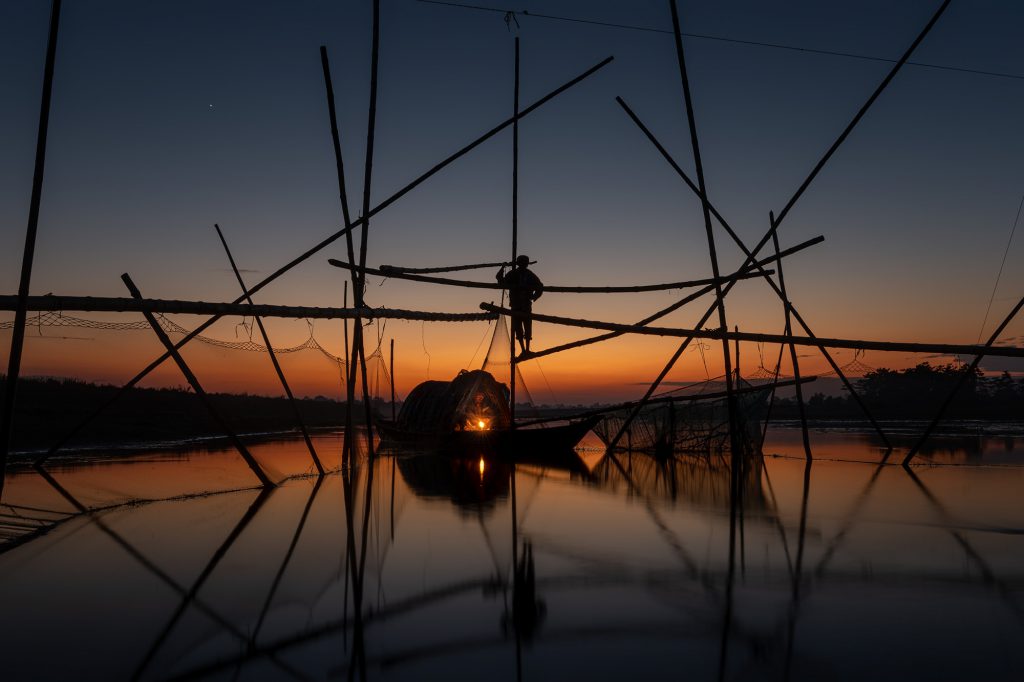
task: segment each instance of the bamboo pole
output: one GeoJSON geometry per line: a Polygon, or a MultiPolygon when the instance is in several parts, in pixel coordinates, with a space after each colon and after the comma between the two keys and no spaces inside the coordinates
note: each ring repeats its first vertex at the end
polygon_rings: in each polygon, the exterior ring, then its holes
{"type": "Polygon", "coordinates": [[[779,354],[775,368],[773,382],[774,380],[774,386],[769,401],[765,416],[764,425],[761,436],[759,449],[763,452],[764,445],[766,438],[772,411],[776,396],[776,389],[779,384],[778,380],[780,374],[782,358],[785,350],[785,346],[780,344],[779,349],[779,354]]]}
{"type": "Polygon", "coordinates": [[[390,377],[391,399],[391,409],[392,423],[396,422],[396,410],[395,387],[394,362],[394,337],[390,341],[390,377]]]}
{"type": "Polygon", "coordinates": [[[536,321],[575,327],[613,331],[644,335],[686,338],[690,337],[720,340],[724,338],[730,340],[737,339],[747,342],[794,344],[799,346],[836,348],[908,353],[925,353],[951,355],[989,355],[995,357],[1024,357],[1024,347],[1008,346],[982,346],[967,344],[946,344],[892,341],[876,341],[821,337],[812,338],[805,336],[748,332],[738,332],[703,329],[693,329],[623,324],[534,313],[524,313],[481,302],[480,309],[497,314],[528,317],[536,321]]]}
{"type": "MultiPolygon", "coordinates": [[[[634,324],[643,326],[663,317],[712,291],[713,286],[709,285],[660,310],[634,324]]],[[[613,332],[568,343],[531,353],[530,357],[535,358],[591,344],[621,336],[625,332],[613,332]]],[[[788,256],[824,241],[824,236],[819,236],[783,251],[779,256],[788,256]]],[[[773,256],[757,262],[762,265],[776,261],[777,257],[773,256]]]]}
{"type": "MultiPolygon", "coordinates": [[[[697,130],[683,46],[676,0],[668,0],[671,12],[675,46],[690,136],[691,148],[699,189],[712,273],[716,280],[720,280],[720,273],[717,253],[697,130]]],[[[727,400],[730,429],[731,452],[734,456],[738,456],[738,418],[737,405],[732,393],[734,388],[733,384],[731,355],[728,340],[723,337],[722,346],[726,390],[729,395],[727,400]]],[[[721,282],[716,282],[715,289],[719,328],[724,332],[728,330],[725,301],[721,282]]]]}
{"type": "MultiPolygon", "coordinates": [[[[612,448],[618,443],[624,433],[630,426],[651,396],[691,342],[695,335],[688,335],[676,351],[670,358],[658,376],[642,397],[640,401],[627,418],[611,443],[612,448]]],[[[716,309],[718,302],[717,298],[697,322],[697,328],[702,328],[705,323],[716,309]]],[[[756,259],[753,253],[746,257],[741,270],[756,259]]],[[[723,298],[737,282],[733,281],[728,284],[722,293],[723,298]]],[[[777,229],[777,225],[768,230],[770,234],[774,234],[777,229]]],[[[722,333],[727,333],[727,328],[721,328],[722,333]]],[[[736,445],[731,439],[730,446],[736,445]]],[[[739,338],[738,332],[735,338],[739,338]]]]}
{"type": "MultiPolygon", "coordinates": [[[[660,142],[625,102],[622,98],[618,96],[617,101],[627,114],[691,190],[699,195],[699,189],[675,161],[660,142]]],[[[886,435],[853,385],[828,350],[822,347],[819,350],[857,403],[887,447],[891,447],[886,435]]],[[[753,257],[754,253],[745,244],[713,204],[709,204],[710,209],[718,222],[746,256],[753,257]]],[[[792,315],[810,337],[814,338],[814,333],[790,300],[789,308],[792,315]]],[[[754,265],[761,270],[761,274],[780,300],[784,300],[781,291],[763,267],[754,265]]]]}
{"type": "MultiPolygon", "coordinates": [[[[103,297],[47,295],[27,297],[27,310],[46,312],[147,312],[169,314],[207,315],[244,317],[254,315],[264,318],[313,319],[401,319],[413,321],[455,322],[468,322],[489,321],[495,319],[495,315],[482,313],[450,313],[378,308],[320,307],[238,303],[120,297],[103,297]]],[[[14,310],[17,305],[17,295],[0,295],[0,310],[7,311],[14,310]]]]}
{"type": "Polygon", "coordinates": [[[997,355],[991,351],[997,349],[993,345],[999,336],[1016,316],[1024,305],[1024,299],[1022,297],[977,353],[974,359],[970,364],[961,374],[953,388],[947,396],[934,417],[928,425],[915,444],[908,452],[902,463],[904,467],[908,467],[912,459],[916,456],[935,428],[942,419],[953,400],[966,381],[977,369],[985,355],[997,355]]]}
{"type": "MultiPolygon", "coordinates": [[[[914,51],[923,40],[947,8],[950,0],[945,0],[913,42],[868,99],[862,106],[808,175],[781,211],[776,222],[775,228],[764,235],[752,251],[753,255],[759,253],[796,202],[839,147],[845,140],[902,67],[907,62],[914,51]]],[[[862,408],[866,410],[863,402],[852,388],[840,369],[837,374],[841,377],[862,408]]],[[[890,445],[887,438],[871,414],[867,413],[870,420],[886,444],[890,445]]],[[[702,191],[701,200],[706,205],[707,200],[702,191]]],[[[795,315],[799,321],[799,316],[795,315]]]]}
{"type": "MultiPolygon", "coordinates": [[[[387,265],[380,265],[378,269],[382,272],[388,273],[388,276],[392,276],[391,273],[395,273],[406,274],[406,273],[417,274],[439,273],[470,270],[477,269],[490,269],[504,267],[508,267],[514,265],[514,261],[448,266],[428,267],[422,268],[387,265]]],[[[532,265],[538,261],[528,261],[532,265]]],[[[514,129],[518,126],[514,123],[514,129]]]]}
{"type": "MultiPolygon", "coordinates": [[[[347,382],[349,359],[350,354],[349,343],[349,328],[348,321],[344,319],[343,324],[344,356],[345,368],[345,386],[347,386],[347,382]]],[[[345,280],[343,290],[343,305],[347,308],[348,300],[348,281],[345,280]]]]}
{"type": "MultiPolygon", "coordinates": [[[[522,119],[557,96],[586,79],[609,64],[614,58],[608,57],[569,81],[551,91],[520,112],[519,116],[508,119],[489,130],[427,170],[379,204],[366,215],[353,222],[349,222],[340,230],[335,232],[284,265],[250,288],[250,293],[254,294],[331,244],[414,189],[441,170],[468,153],[518,120],[522,119]]],[[[42,456],[41,460],[48,458],[93,421],[96,417],[171,356],[170,352],[166,352],[140,371],[125,384],[107,401],[63,437],[42,456]]],[[[215,314],[175,344],[175,349],[181,348],[216,322],[221,315],[215,314]]],[[[244,297],[239,297],[233,304],[243,303],[244,297]]]]}
{"type": "MultiPolygon", "coordinates": [[[[751,272],[752,268],[748,267],[729,275],[717,278],[710,278],[645,285],[603,286],[582,286],[544,285],[544,293],[578,293],[582,294],[635,293],[680,289],[708,285],[725,284],[738,280],[753,279],[763,276],[758,272],[751,272]]],[[[499,283],[436,277],[366,267],[365,272],[369,274],[389,278],[460,287],[496,290],[502,290],[503,286],[499,283]]],[[[336,259],[328,259],[329,265],[348,270],[356,270],[358,266],[336,259]]]]}
{"type": "MultiPolygon", "coordinates": [[[[321,476],[325,475],[325,470],[315,449],[289,384],[277,359],[268,334],[261,319],[257,314],[253,317],[261,334],[269,357],[302,434],[304,441],[318,472],[321,476]]],[[[217,223],[215,227],[237,281],[251,306],[253,302],[243,279],[224,236],[217,223]]]]}
{"type": "MultiPolygon", "coordinates": [[[[370,87],[364,172],[364,182],[361,214],[364,218],[361,230],[359,265],[359,287],[354,293],[357,308],[364,307],[365,286],[370,204],[375,136],[380,40],[380,0],[373,0],[373,6],[370,87]]],[[[356,336],[359,357],[368,451],[372,467],[375,451],[373,439],[373,414],[366,367],[365,345],[361,321],[357,319],[355,323],[358,329],[356,336]]]]}
{"type": "MultiPolygon", "coordinates": [[[[271,487],[275,485],[263,470],[234,431],[214,406],[195,375],[191,370],[151,312],[143,312],[144,315],[158,338],[172,356],[182,373],[219,427],[223,430],[244,460],[264,487],[271,487]]],[[[128,274],[124,273],[121,278],[134,298],[141,298],[141,293],[128,274]]]]}
{"type": "Polygon", "coordinates": [[[380,0],[373,0],[370,81],[370,89],[368,104],[366,147],[364,160],[363,189],[361,216],[365,216],[361,226],[359,264],[360,268],[359,277],[362,288],[355,292],[357,304],[361,305],[365,292],[365,266],[367,258],[370,203],[373,168],[375,137],[380,43],[380,0]]]}
{"type": "Polygon", "coordinates": [[[61,4],[61,0],[52,0],[37,135],[37,141],[28,219],[20,275],[14,328],[9,353],[2,414],[0,412],[0,497],[2,497],[13,428],[14,411],[24,345],[25,324],[37,233],[45,166],[45,159],[61,4]]]}
{"type": "MultiPolygon", "coordinates": [[[[842,144],[877,99],[912,55],[916,49],[928,34],[950,4],[950,0],[943,0],[941,5],[929,21],[901,57],[862,106],[808,175],[777,216],[777,223],[781,223],[794,205],[836,151],[842,144]]],[[[764,237],[761,242],[766,242],[769,237],[764,237]]],[[[756,253],[759,248],[753,249],[756,253]]],[[[759,247],[764,245],[759,243],[759,247]]]]}
{"type": "MultiPolygon", "coordinates": [[[[738,339],[735,342],[735,369],[737,386],[739,385],[739,381],[741,377],[740,362],[740,343],[738,339]]],[[[739,331],[738,325],[734,325],[734,331],[738,333],[739,331]]]]}
{"type": "MultiPolygon", "coordinates": [[[[800,384],[800,371],[798,358],[795,345],[791,341],[789,347],[794,379],[796,380],[795,388],[801,426],[802,438],[806,460],[813,459],[809,438],[809,434],[802,388],[800,384]]],[[[791,312],[791,306],[787,295],[783,269],[781,261],[778,265],[778,273],[779,285],[783,298],[783,303],[786,335],[792,335],[791,312]]],[[[778,233],[774,233],[772,239],[776,254],[779,250],[778,233]]],[[[773,226],[776,224],[774,214],[770,212],[770,220],[773,226]]]]}
{"type": "MultiPolygon", "coordinates": [[[[518,253],[518,178],[519,156],[519,131],[518,118],[513,124],[512,185],[512,229],[511,260],[514,268],[518,253]]],[[[514,326],[510,324],[509,334],[510,402],[510,426],[513,430],[516,426],[516,376],[517,364],[515,348],[515,333],[514,326]]],[[[514,41],[514,73],[513,116],[517,115],[519,111],[520,77],[520,40],[518,34],[514,41]]],[[[514,471],[513,473],[513,491],[514,489],[514,471]]],[[[515,570],[515,561],[513,566],[515,570]]]]}
{"type": "MultiPolygon", "coordinates": [[[[333,149],[336,163],[336,175],[343,221],[346,226],[352,225],[346,184],[344,163],[336,111],[336,105],[326,46],[320,45],[320,53],[333,149]]],[[[361,322],[358,316],[353,326],[352,348],[350,353],[347,321],[345,334],[346,350],[346,361],[345,378],[346,400],[345,423],[342,456],[343,466],[347,465],[354,452],[354,422],[353,413],[355,398],[355,381],[353,370],[359,358],[359,346],[356,339],[361,340],[361,322]]],[[[362,286],[357,271],[353,269],[350,273],[354,300],[356,307],[360,307],[362,286]]],[[[352,231],[348,229],[344,235],[349,263],[355,263],[355,252],[352,231]]],[[[344,294],[347,300],[347,286],[344,294]]]]}

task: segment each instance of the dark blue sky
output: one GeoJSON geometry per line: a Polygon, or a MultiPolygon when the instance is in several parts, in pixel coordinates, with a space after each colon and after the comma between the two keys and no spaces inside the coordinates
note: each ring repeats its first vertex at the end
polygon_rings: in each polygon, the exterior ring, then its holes
{"type": "MultiPolygon", "coordinates": [[[[119,273],[130,271],[145,295],[222,300],[238,295],[211,225],[221,223],[242,266],[265,274],[337,228],[341,220],[317,46],[329,46],[354,212],[361,189],[369,63],[370,2],[67,2],[62,18],[34,291],[123,296],[119,273]]],[[[1024,185],[1024,80],[907,66],[793,210],[780,234],[784,246],[824,233],[826,243],[789,261],[787,278],[793,298],[820,335],[974,342],[1024,185]]],[[[542,279],[557,284],[641,283],[705,276],[710,272],[699,204],[622,113],[613,97],[624,96],[688,171],[692,166],[672,38],[665,34],[521,17],[522,100],[525,105],[609,54],[613,64],[521,123],[520,248],[539,259],[542,279]]],[[[768,210],[779,210],[890,66],[884,63],[694,39],[685,42],[710,197],[750,245],[766,231],[768,210]]],[[[500,14],[397,0],[383,0],[374,204],[452,151],[508,116],[511,108],[512,40],[500,14]]],[[[368,262],[427,265],[500,259],[509,251],[510,135],[503,133],[398,202],[372,223],[368,262]]],[[[916,0],[901,2],[681,2],[683,30],[691,32],[897,59],[940,3],[916,0]]],[[[14,292],[28,206],[48,12],[45,1],[0,5],[0,200],[2,289],[14,292]]],[[[1024,5],[1000,0],[956,0],[914,56],[915,61],[1024,75],[1024,5]]],[[[342,243],[267,289],[262,301],[337,305],[342,276],[324,262],[343,253],[342,243]]],[[[671,29],[666,2],[549,2],[517,5],[517,9],[671,29]]],[[[670,292],[639,297],[545,297],[544,311],[631,322],[673,300],[670,292]]],[[[475,310],[480,294],[389,281],[368,293],[369,304],[441,310],[475,310]]],[[[764,285],[751,283],[730,296],[730,318],[748,330],[780,331],[780,306],[764,285]]],[[[1010,253],[988,329],[1024,291],[1021,238],[1010,253]]],[[[650,365],[629,359],[633,369],[659,365],[669,346],[652,340],[632,340],[615,347],[622,357],[651,354],[650,365]]],[[[433,327],[430,332],[468,357],[479,333],[433,327]]],[[[718,232],[723,271],[742,260],[718,232]]],[[[703,304],[667,321],[688,326],[703,312],[703,304]]],[[[549,329],[542,345],[575,336],[571,331],[549,329]]],[[[395,333],[420,337],[419,325],[395,333]]]]}

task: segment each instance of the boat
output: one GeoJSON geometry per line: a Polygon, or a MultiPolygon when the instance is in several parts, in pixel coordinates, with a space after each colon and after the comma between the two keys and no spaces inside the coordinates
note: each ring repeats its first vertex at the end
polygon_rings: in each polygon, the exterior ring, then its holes
{"type": "Polygon", "coordinates": [[[509,407],[509,388],[484,370],[462,370],[452,381],[425,381],[411,391],[394,421],[382,421],[377,424],[383,446],[396,445],[450,453],[490,453],[508,455],[518,455],[535,452],[562,452],[573,449],[601,418],[597,416],[572,421],[555,426],[514,428],[509,407]]]}

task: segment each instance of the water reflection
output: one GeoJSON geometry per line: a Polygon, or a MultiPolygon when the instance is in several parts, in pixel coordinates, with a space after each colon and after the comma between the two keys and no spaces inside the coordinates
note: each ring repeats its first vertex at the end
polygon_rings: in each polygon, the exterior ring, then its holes
{"type": "Polygon", "coordinates": [[[403,456],[396,454],[395,459],[403,480],[413,493],[427,499],[447,499],[464,513],[492,512],[498,500],[506,498],[509,493],[509,481],[512,469],[511,465],[498,461],[490,461],[482,456],[472,457],[447,457],[429,454],[403,456]]]}
{"type": "MultiPolygon", "coordinates": [[[[204,471],[217,466],[217,452],[188,454],[173,461],[110,462],[105,467],[19,473],[8,484],[13,503],[69,515],[48,532],[0,554],[0,598],[8,625],[0,645],[10,679],[74,679],[84,670],[98,679],[564,679],[565,673],[598,679],[890,679],[1014,679],[1023,669],[1024,510],[1018,504],[1024,469],[986,466],[924,467],[913,470],[852,461],[835,453],[874,457],[859,434],[817,433],[814,464],[786,456],[734,462],[722,458],[633,456],[546,458],[535,453],[529,462],[400,453],[358,457],[336,475],[295,479],[269,492],[238,490],[176,498],[167,481],[195,489],[187,468],[195,460],[204,471]],[[153,468],[167,467],[160,500],[122,505],[130,489],[154,490],[153,468]]],[[[770,433],[767,452],[785,454],[790,433],[770,433]]],[[[302,442],[278,444],[285,462],[302,442]]],[[[333,440],[316,448],[329,454],[333,440]]]]}

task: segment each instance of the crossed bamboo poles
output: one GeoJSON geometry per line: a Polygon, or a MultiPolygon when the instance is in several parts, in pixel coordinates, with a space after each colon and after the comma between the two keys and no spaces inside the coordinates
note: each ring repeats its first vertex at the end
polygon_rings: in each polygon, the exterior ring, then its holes
{"type": "MultiPolygon", "coordinates": [[[[252,306],[252,295],[279,277],[341,237],[346,236],[350,266],[354,266],[355,256],[352,240],[352,231],[357,227],[361,227],[361,237],[358,269],[353,267],[352,278],[357,311],[365,308],[362,298],[365,287],[367,242],[370,218],[413,189],[432,175],[510,125],[516,130],[518,121],[548,101],[589,76],[609,63],[612,58],[607,58],[579,76],[554,90],[521,111],[517,103],[512,117],[506,120],[425,172],[390,197],[371,209],[370,200],[376,103],[376,92],[379,46],[379,0],[375,0],[371,68],[371,90],[370,101],[361,217],[352,221],[348,208],[347,194],[344,184],[343,166],[334,107],[334,100],[325,48],[320,48],[328,99],[333,141],[338,169],[339,190],[345,227],[322,241],[247,290],[244,283],[240,281],[244,294],[233,303],[248,301],[252,306]]],[[[776,285],[762,266],[757,266],[754,257],[770,240],[775,241],[777,229],[796,202],[874,102],[889,84],[938,20],[949,4],[950,0],[944,1],[921,32],[834,142],[780,212],[777,219],[770,220],[771,228],[752,250],[747,249],[713,206],[708,197],[704,180],[698,138],[686,68],[678,14],[674,0],[670,0],[676,49],[689,129],[697,174],[696,185],[687,177],[620,97],[619,102],[638,126],[658,148],[691,189],[696,192],[701,202],[714,278],[715,301],[697,327],[702,325],[717,310],[719,318],[719,330],[728,330],[725,315],[724,297],[736,280],[731,281],[724,289],[721,284],[711,220],[712,214],[748,257],[743,266],[755,265],[776,294],[782,299],[787,317],[792,316],[804,329],[810,338],[815,338],[808,325],[788,299],[782,286],[782,275],[779,271],[780,284],[776,285]]],[[[60,5],[59,0],[54,0],[51,22],[47,64],[44,76],[44,93],[40,119],[39,143],[37,147],[36,179],[33,184],[32,206],[22,270],[22,286],[19,290],[16,321],[24,317],[27,304],[27,283],[30,278],[37,221],[32,216],[37,216],[41,193],[43,164],[45,157],[46,125],[48,120],[50,92],[52,87],[54,61],[60,5]]],[[[36,463],[41,465],[106,408],[168,358],[175,358],[187,377],[190,373],[176,352],[222,316],[218,314],[210,318],[173,346],[167,346],[167,352],[141,371],[126,384],[106,403],[41,456],[36,463]]],[[[9,365],[8,395],[5,400],[2,418],[2,456],[0,462],[5,468],[9,445],[9,434],[14,405],[14,387],[20,368],[20,351],[24,325],[16,324],[9,365]]],[[[368,395],[365,362],[360,317],[357,312],[353,333],[353,349],[348,373],[347,388],[349,409],[346,426],[352,426],[351,406],[354,401],[354,387],[357,365],[362,378],[364,398],[368,395]]],[[[823,345],[818,345],[819,349],[863,410],[883,440],[887,441],[886,436],[853,387],[823,345]]],[[[722,333],[723,359],[726,365],[726,391],[729,396],[730,422],[734,425],[735,407],[732,391],[731,359],[726,338],[722,333]]],[[[694,337],[688,336],[652,385],[635,412],[639,411],[694,337]]],[[[959,383],[922,436],[917,445],[908,452],[903,463],[907,466],[940,419],[959,386],[959,383]]],[[[1013,318],[1024,303],[1023,298],[986,345],[978,353],[970,368],[976,367],[987,352],[991,353],[991,349],[998,335],[1013,318]]],[[[317,470],[322,472],[322,467],[310,441],[296,409],[296,414],[317,470]]],[[[257,464],[250,463],[253,472],[265,486],[271,484],[257,464]]],[[[368,428],[372,429],[372,415],[370,411],[368,401],[364,399],[368,428]]],[[[286,393],[290,393],[282,373],[275,367],[286,393]]],[[[798,371],[792,339],[790,343],[794,366],[794,371],[798,371]]],[[[216,421],[223,421],[214,411],[210,410],[216,421]]],[[[239,451],[248,463],[243,447],[239,447],[239,451]]],[[[188,378],[195,389],[199,382],[188,378]]],[[[237,441],[236,436],[228,430],[229,437],[237,441]]],[[[648,323],[641,320],[640,327],[648,323]]],[[[346,444],[345,453],[351,449],[346,444]]]]}
{"type": "MultiPolygon", "coordinates": [[[[339,239],[345,236],[350,265],[356,261],[351,233],[358,227],[363,228],[358,269],[353,269],[352,283],[357,313],[353,330],[352,351],[347,376],[348,404],[344,452],[346,457],[352,453],[349,434],[353,434],[351,409],[354,402],[354,384],[357,373],[362,375],[363,391],[367,425],[372,423],[359,312],[364,306],[365,266],[369,220],[441,170],[609,64],[614,57],[606,58],[517,112],[433,166],[374,207],[370,207],[374,115],[379,43],[379,0],[375,0],[373,54],[371,69],[371,113],[367,139],[367,151],[361,216],[355,220],[350,216],[331,80],[326,48],[320,48],[337,170],[344,226],[249,288],[239,278],[243,293],[231,304],[252,303],[252,296],[263,288],[339,239]]],[[[198,395],[205,396],[205,391],[178,351],[224,315],[216,313],[175,344],[162,337],[166,352],[137,373],[109,399],[35,460],[36,465],[41,466],[116,401],[169,358],[173,358],[198,395]]],[[[213,406],[204,398],[212,417],[221,425],[261,484],[267,487],[274,484],[213,406]]],[[[13,413],[13,398],[4,403],[5,420],[13,413]]],[[[141,294],[129,284],[130,278],[125,274],[125,282],[135,299],[142,300],[141,294]]],[[[323,469],[310,442],[306,442],[318,470],[323,469]]],[[[4,457],[0,461],[5,466],[9,442],[2,443],[4,457]]],[[[27,291],[19,300],[19,312],[27,301],[27,291]]],[[[56,29],[51,37],[51,49],[55,49],[56,29]]],[[[288,384],[279,371],[278,376],[284,386],[288,384]]],[[[32,256],[28,254],[25,261],[30,268],[32,256]]],[[[161,337],[158,324],[153,331],[161,337]]],[[[55,3],[55,17],[59,4],[59,0],[55,3]]],[[[16,324],[16,333],[24,328],[16,324]]],[[[372,447],[372,430],[369,441],[372,447]]],[[[153,315],[147,311],[147,319],[153,315]]]]}
{"type": "MultiPolygon", "coordinates": [[[[921,31],[828,149],[777,215],[769,214],[770,228],[751,251],[709,201],[705,186],[677,10],[675,0],[669,0],[676,48],[698,183],[693,182],[621,97],[617,98],[618,103],[701,201],[709,243],[709,254],[714,274],[718,279],[718,266],[711,225],[712,214],[746,256],[740,271],[750,266],[770,239],[779,253],[777,230],[798,200],[929,33],[950,4],[950,0],[944,0],[921,31]]],[[[795,376],[799,377],[799,367],[795,347],[798,342],[817,347],[865,414],[887,447],[891,447],[888,438],[849,380],[828,351],[828,346],[819,342],[786,293],[780,259],[777,285],[761,265],[755,265],[783,303],[786,320],[786,332],[778,342],[789,345],[795,376]],[[804,341],[792,336],[791,318],[799,323],[807,335],[804,341]]],[[[610,445],[615,446],[692,340],[701,337],[700,329],[717,309],[720,327],[715,334],[703,336],[722,340],[731,429],[735,433],[735,407],[730,368],[731,360],[727,342],[728,334],[723,299],[735,281],[723,289],[716,284],[716,299],[690,333],[675,334],[685,339],[625,421],[610,445]]],[[[905,456],[903,463],[907,467],[944,414],[956,393],[986,354],[992,355],[995,341],[1024,305],[1023,297],[983,346],[968,349],[975,357],[916,443],[905,456]]],[[[812,458],[801,391],[798,383],[797,392],[806,458],[812,458]]],[[[624,333],[646,333],[647,320],[628,328],[625,324],[617,327],[624,333]]],[[[570,322],[549,317],[547,321],[597,328],[602,326],[582,324],[578,320],[570,322]]],[[[486,311],[516,315],[512,312],[482,305],[486,311]]],[[[541,315],[530,315],[534,319],[545,321],[541,315]]]]}

